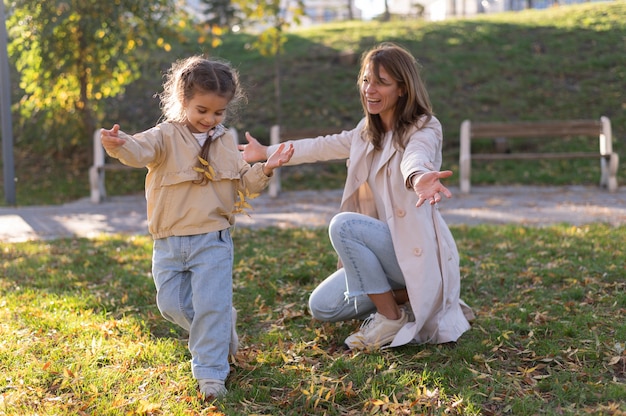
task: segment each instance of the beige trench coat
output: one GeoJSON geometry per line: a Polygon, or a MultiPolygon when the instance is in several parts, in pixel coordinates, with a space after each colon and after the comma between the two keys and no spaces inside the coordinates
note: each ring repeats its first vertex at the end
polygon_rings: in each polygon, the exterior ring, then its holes
{"type": "MultiPolygon", "coordinates": [[[[389,146],[383,149],[381,169],[374,174],[385,206],[386,218],[379,218],[367,181],[369,174],[369,157],[374,147],[361,137],[363,121],[353,130],[327,136],[292,141],[295,149],[294,155],[289,164],[293,165],[327,160],[348,159],[348,171],[340,211],[358,212],[380,219],[388,224],[399,264],[403,272],[411,305],[415,316],[415,321],[406,324],[398,333],[390,346],[398,346],[410,343],[443,343],[455,341],[470,328],[469,320],[474,318],[473,312],[460,298],[460,275],[458,251],[452,235],[436,206],[426,204],[416,208],[417,196],[408,183],[408,178],[411,174],[429,171],[437,171],[441,169],[442,131],[439,121],[433,117],[423,129],[413,131],[404,152],[389,146]]],[[[268,154],[276,150],[270,147],[268,154]]]]}

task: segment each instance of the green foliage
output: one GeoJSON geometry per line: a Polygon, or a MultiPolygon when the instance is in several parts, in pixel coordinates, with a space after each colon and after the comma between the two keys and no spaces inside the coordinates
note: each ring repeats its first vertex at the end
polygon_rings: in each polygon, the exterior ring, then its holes
{"type": "MultiPolygon", "coordinates": [[[[353,128],[363,115],[356,87],[359,58],[365,50],[383,40],[395,41],[408,47],[423,65],[423,73],[436,113],[444,128],[444,168],[458,171],[458,132],[462,120],[487,121],[599,118],[603,114],[612,120],[615,152],[621,154],[626,135],[626,54],[616,52],[624,50],[626,4],[621,1],[555,7],[547,10],[510,13],[444,21],[402,20],[387,22],[343,22],[287,31],[281,63],[281,123],[285,130],[353,128]]],[[[176,25],[177,35],[187,39],[163,38],[173,50],[152,53],[140,63],[141,77],[125,87],[125,94],[107,99],[103,113],[105,127],[117,122],[128,132],[142,131],[157,122],[160,114],[158,102],[153,96],[161,90],[162,72],[177,58],[203,52],[231,61],[238,70],[250,101],[227,121],[242,134],[247,131],[268,144],[270,127],[276,123],[275,96],[275,63],[252,47],[257,38],[255,34],[239,32],[221,35],[222,44],[211,50],[210,32],[199,36],[192,25],[176,25]]],[[[20,131],[16,136],[17,199],[20,204],[57,203],[88,195],[87,168],[92,159],[79,159],[66,152],[55,159],[41,149],[33,148],[27,141],[57,140],[59,129],[41,129],[41,115],[37,113],[18,122],[20,131]]],[[[559,161],[474,162],[472,184],[597,184],[600,178],[597,160],[565,160],[559,161]]],[[[107,172],[107,187],[112,195],[143,191],[142,174],[107,172]]],[[[307,175],[297,168],[284,169],[285,188],[338,186],[342,179],[338,176],[326,185],[327,175],[314,184],[315,175],[307,175]]],[[[573,138],[566,140],[521,141],[530,151],[540,152],[552,147],[555,152],[582,148],[583,143],[573,138]]],[[[88,149],[92,135],[74,136],[71,124],[62,134],[88,149]]],[[[618,183],[625,181],[621,168],[618,172],[618,183]]],[[[488,151],[491,142],[477,143],[488,151]]],[[[57,118],[66,119],[64,113],[56,113],[57,118]]],[[[591,139],[584,144],[596,147],[591,139]]]]}
{"type": "Polygon", "coordinates": [[[202,403],[190,371],[185,332],[161,318],[154,301],[155,288],[150,273],[152,240],[147,236],[123,236],[0,245],[0,373],[0,413],[10,416],[27,414],[176,415],[389,415],[412,414],[437,415],[622,415],[626,410],[626,324],[622,318],[625,310],[626,229],[598,224],[578,227],[565,224],[541,228],[497,225],[452,227],[461,254],[462,297],[478,315],[471,328],[455,345],[416,345],[370,353],[350,353],[341,348],[344,338],[359,327],[359,322],[323,323],[312,319],[307,310],[307,299],[314,287],[335,270],[336,258],[325,229],[235,229],[234,302],[238,310],[239,351],[232,361],[227,396],[218,403],[202,403]]]}
{"type": "Polygon", "coordinates": [[[147,52],[158,47],[167,49],[171,47],[162,37],[176,37],[175,33],[168,30],[176,19],[172,0],[117,0],[113,2],[94,0],[81,0],[36,2],[24,0],[15,0],[9,3],[9,53],[14,59],[15,68],[19,74],[19,86],[24,94],[17,107],[20,116],[18,125],[29,135],[34,131],[26,126],[34,121],[40,134],[31,136],[52,143],[59,150],[84,144],[84,137],[89,137],[102,120],[104,99],[122,94],[125,87],[139,77],[140,62],[146,59],[147,52]]]}
{"type": "Polygon", "coordinates": [[[253,48],[257,50],[264,56],[276,56],[282,54],[283,50],[283,46],[286,41],[285,33],[292,23],[299,24],[299,19],[304,13],[304,5],[302,0],[291,1],[271,0],[258,1],[242,0],[233,0],[246,18],[245,21],[247,30],[252,33],[259,32],[258,36],[256,40],[253,44],[253,48]]]}

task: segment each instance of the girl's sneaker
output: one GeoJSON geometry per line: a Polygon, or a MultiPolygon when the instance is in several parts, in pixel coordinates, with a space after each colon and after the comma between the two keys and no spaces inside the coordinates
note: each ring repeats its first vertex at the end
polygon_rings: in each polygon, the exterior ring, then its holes
{"type": "Polygon", "coordinates": [[[200,391],[206,400],[211,400],[219,398],[227,394],[224,381],[213,379],[198,379],[199,387],[200,391]]]}

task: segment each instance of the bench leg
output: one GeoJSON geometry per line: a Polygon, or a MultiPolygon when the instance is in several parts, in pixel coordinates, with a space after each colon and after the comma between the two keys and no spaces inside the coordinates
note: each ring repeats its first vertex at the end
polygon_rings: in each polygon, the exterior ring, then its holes
{"type": "Polygon", "coordinates": [[[617,173],[619,162],[619,156],[615,153],[611,153],[609,159],[603,158],[601,160],[601,172],[600,187],[605,188],[611,192],[615,192],[618,188],[617,179],[617,173]]]}
{"type": "MultiPolygon", "coordinates": [[[[270,180],[268,188],[270,197],[275,198],[278,196],[281,191],[281,182],[280,173],[281,169],[275,170],[271,179],[270,180]]],[[[276,125],[273,125],[270,130],[270,144],[275,145],[280,143],[280,126],[276,125]]]]}
{"type": "Polygon", "coordinates": [[[91,197],[91,202],[96,204],[101,202],[106,196],[106,191],[104,179],[104,170],[99,168],[96,166],[92,166],[89,170],[90,191],[91,197]]]}
{"type": "Polygon", "coordinates": [[[461,125],[460,134],[460,155],[459,159],[460,181],[460,189],[461,193],[468,194],[471,188],[470,178],[471,172],[471,124],[469,120],[464,120],[461,125]]]}
{"type": "Polygon", "coordinates": [[[615,192],[618,188],[617,178],[617,174],[619,162],[619,157],[617,153],[612,153],[610,159],[608,163],[608,170],[607,187],[610,192],[615,192]]]}

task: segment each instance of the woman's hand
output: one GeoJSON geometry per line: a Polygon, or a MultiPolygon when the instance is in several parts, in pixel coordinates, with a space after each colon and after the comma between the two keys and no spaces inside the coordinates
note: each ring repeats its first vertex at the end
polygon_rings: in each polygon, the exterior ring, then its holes
{"type": "Polygon", "coordinates": [[[238,145],[238,149],[242,152],[242,157],[246,162],[251,163],[261,161],[265,161],[267,158],[267,147],[261,144],[248,132],[246,132],[245,135],[248,144],[243,144],[238,145]]]}
{"type": "Polygon", "coordinates": [[[419,198],[415,207],[420,207],[424,202],[429,201],[431,206],[442,200],[441,194],[445,195],[448,199],[452,196],[451,192],[443,185],[441,184],[440,179],[449,177],[454,173],[451,171],[443,171],[439,172],[427,172],[416,176],[413,180],[413,188],[419,198]]]}
{"type": "Polygon", "coordinates": [[[294,153],[294,148],[292,144],[281,143],[277,149],[268,159],[263,168],[264,174],[267,176],[271,176],[274,169],[279,167],[285,164],[290,160],[294,153]]]}

